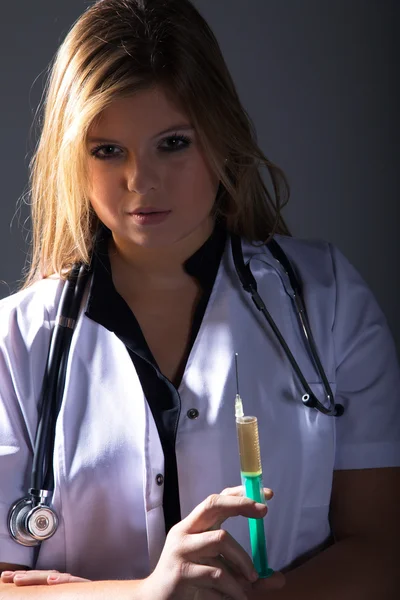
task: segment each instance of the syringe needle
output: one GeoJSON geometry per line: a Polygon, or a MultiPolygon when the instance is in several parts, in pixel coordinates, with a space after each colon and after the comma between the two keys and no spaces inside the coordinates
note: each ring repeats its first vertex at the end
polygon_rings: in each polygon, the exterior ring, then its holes
{"type": "Polygon", "coordinates": [[[239,385],[238,368],[238,353],[235,353],[235,363],[236,377],[237,395],[237,396],[241,395],[239,393],[239,385]]]}

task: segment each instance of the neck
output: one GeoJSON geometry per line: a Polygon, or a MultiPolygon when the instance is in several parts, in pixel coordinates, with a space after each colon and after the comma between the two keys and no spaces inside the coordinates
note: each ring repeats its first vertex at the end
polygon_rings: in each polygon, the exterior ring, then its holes
{"type": "Polygon", "coordinates": [[[157,288],[172,288],[184,282],[188,277],[184,267],[184,262],[197,251],[206,241],[210,236],[214,227],[214,222],[210,217],[188,235],[169,246],[150,248],[131,243],[113,236],[110,242],[109,251],[111,266],[114,273],[118,272],[129,280],[134,279],[142,284],[157,288]]]}

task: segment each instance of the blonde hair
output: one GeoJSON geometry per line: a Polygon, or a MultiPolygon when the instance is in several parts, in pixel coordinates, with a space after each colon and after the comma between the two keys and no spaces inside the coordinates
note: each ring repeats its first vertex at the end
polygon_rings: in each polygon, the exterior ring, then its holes
{"type": "Polygon", "coordinates": [[[228,228],[249,240],[263,241],[275,232],[291,235],[279,212],[289,197],[289,186],[282,170],[267,159],[257,144],[254,126],[241,103],[213,32],[189,0],[100,0],[86,10],[73,26],[57,52],[46,88],[42,131],[31,165],[30,191],[32,211],[32,255],[25,285],[54,273],[66,276],[75,262],[89,263],[99,222],[88,200],[88,178],[86,137],[91,124],[113,100],[159,85],[170,92],[182,105],[196,130],[211,167],[221,182],[215,205],[215,214],[225,217],[228,228]],[[262,166],[268,169],[274,192],[273,199],[259,172],[262,166]]]}

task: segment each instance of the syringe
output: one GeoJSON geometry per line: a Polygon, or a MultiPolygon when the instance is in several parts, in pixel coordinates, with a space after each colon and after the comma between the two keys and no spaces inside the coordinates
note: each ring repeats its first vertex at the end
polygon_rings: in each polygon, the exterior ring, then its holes
{"type": "MultiPolygon", "coordinates": [[[[253,416],[244,416],[242,400],[239,393],[238,360],[238,355],[236,352],[235,359],[237,392],[235,399],[235,412],[239,451],[242,483],[244,487],[246,497],[250,498],[259,503],[265,503],[262,478],[262,469],[259,443],[258,426],[257,418],[253,416]]],[[[264,522],[262,518],[256,519],[248,518],[253,564],[260,578],[266,578],[271,576],[274,572],[268,565],[266,542],[264,527],[264,522]]]]}

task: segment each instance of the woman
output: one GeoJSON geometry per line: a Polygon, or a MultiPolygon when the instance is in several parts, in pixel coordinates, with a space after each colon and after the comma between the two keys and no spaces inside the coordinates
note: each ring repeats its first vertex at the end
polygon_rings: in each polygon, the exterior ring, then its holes
{"type": "Polygon", "coordinates": [[[250,121],[242,107],[212,32],[188,0],[101,0],[86,11],[70,31],[57,56],[49,83],[41,138],[32,165],[33,261],[23,291],[1,302],[1,431],[1,561],[3,589],[11,597],[101,598],[113,592],[120,598],[293,598],[391,598],[395,592],[395,570],[391,562],[395,542],[399,453],[397,391],[400,377],[394,348],[384,317],[362,279],[338,250],[325,243],[292,239],[279,211],[289,191],[283,174],[258,148],[250,121]],[[59,518],[57,532],[36,550],[17,543],[9,534],[9,507],[28,490],[46,358],[64,284],[75,263],[90,264],[90,273],[72,341],[55,433],[52,504],[59,518]],[[239,282],[229,243],[232,233],[241,243],[261,295],[305,376],[311,391],[324,402],[324,387],[303,339],[294,307],[292,283],[265,243],[273,234],[300,278],[311,327],[329,385],[344,408],[342,417],[331,417],[301,404],[304,389],[276,338],[239,282]],[[239,352],[240,382],[246,413],[258,416],[265,483],[275,491],[265,523],[271,567],[286,574],[285,588],[282,574],[259,580],[251,562],[246,518],[264,518],[267,508],[241,496],[234,412],[235,383],[234,353],[239,352]],[[274,201],[263,183],[259,168],[268,167],[276,197],[274,201]],[[53,586],[54,569],[62,573],[53,586]],[[18,579],[18,571],[34,568],[18,579]]]}

